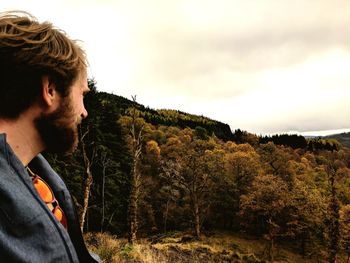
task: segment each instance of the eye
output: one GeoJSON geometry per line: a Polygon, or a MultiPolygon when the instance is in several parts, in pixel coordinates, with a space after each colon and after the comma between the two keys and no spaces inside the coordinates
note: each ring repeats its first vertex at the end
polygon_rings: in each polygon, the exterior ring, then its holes
{"type": "Polygon", "coordinates": [[[85,89],[82,94],[83,98],[84,97],[90,92],[90,89],[85,89]]]}

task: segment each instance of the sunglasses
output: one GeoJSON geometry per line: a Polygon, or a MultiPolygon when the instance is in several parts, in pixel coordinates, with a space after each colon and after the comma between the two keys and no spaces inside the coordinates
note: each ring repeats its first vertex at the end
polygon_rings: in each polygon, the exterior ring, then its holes
{"type": "Polygon", "coordinates": [[[58,202],[54,196],[53,192],[49,185],[39,176],[38,175],[33,173],[28,167],[27,169],[31,176],[34,186],[42,200],[43,200],[59,222],[63,225],[66,230],[67,228],[67,220],[63,210],[62,209],[59,205],[58,202]]]}

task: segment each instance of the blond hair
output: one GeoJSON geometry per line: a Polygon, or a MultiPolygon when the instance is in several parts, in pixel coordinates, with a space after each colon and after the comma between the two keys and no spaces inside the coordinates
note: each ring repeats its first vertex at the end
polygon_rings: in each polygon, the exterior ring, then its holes
{"type": "Polygon", "coordinates": [[[81,72],[86,69],[87,65],[86,57],[84,52],[77,42],[69,38],[64,31],[54,27],[51,23],[47,22],[39,23],[37,19],[28,13],[21,11],[11,12],[0,13],[0,117],[12,118],[16,118],[31,105],[41,92],[42,86],[42,77],[47,74],[51,80],[56,85],[56,89],[65,97],[69,94],[70,87],[81,72]]]}

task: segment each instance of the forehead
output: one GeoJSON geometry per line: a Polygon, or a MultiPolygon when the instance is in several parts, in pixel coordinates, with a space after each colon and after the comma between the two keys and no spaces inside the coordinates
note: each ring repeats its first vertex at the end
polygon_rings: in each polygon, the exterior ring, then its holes
{"type": "Polygon", "coordinates": [[[89,90],[88,86],[87,75],[86,70],[80,72],[77,78],[73,84],[73,88],[80,90],[86,91],[84,90],[89,90]]]}

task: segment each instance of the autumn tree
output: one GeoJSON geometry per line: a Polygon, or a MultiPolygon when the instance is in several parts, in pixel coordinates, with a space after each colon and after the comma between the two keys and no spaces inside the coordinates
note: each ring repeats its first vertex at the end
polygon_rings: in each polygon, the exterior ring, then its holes
{"type": "Polygon", "coordinates": [[[258,175],[254,180],[247,194],[241,196],[241,206],[240,215],[242,218],[243,227],[251,231],[260,232],[268,242],[267,252],[269,260],[272,262],[274,259],[274,253],[277,237],[281,236],[286,234],[285,227],[289,222],[289,218],[284,215],[290,204],[290,198],[288,186],[281,178],[273,175],[258,175]]]}
{"type": "Polygon", "coordinates": [[[349,204],[344,206],[343,206],[340,211],[340,223],[341,243],[341,247],[346,254],[347,255],[347,259],[346,262],[349,263],[350,261],[350,206],[349,204]]]}
{"type": "Polygon", "coordinates": [[[226,180],[227,184],[234,189],[235,196],[234,197],[237,202],[235,209],[237,212],[240,206],[240,199],[241,195],[245,194],[250,186],[253,180],[257,175],[262,173],[262,169],[259,162],[259,155],[255,152],[254,148],[247,144],[243,144],[239,145],[236,145],[233,152],[226,153],[224,158],[225,162],[226,180]]]}
{"type": "MultiPolygon", "coordinates": [[[[208,151],[208,145],[206,141],[200,140],[195,140],[184,143],[177,139],[169,139],[174,142],[167,146],[177,150],[169,152],[169,149],[164,152],[168,152],[168,159],[164,161],[163,171],[163,176],[168,176],[168,179],[172,181],[174,185],[185,192],[189,199],[193,219],[195,234],[199,239],[201,235],[201,225],[203,222],[203,217],[210,205],[210,198],[208,198],[211,192],[211,188],[213,183],[212,176],[213,174],[208,165],[208,158],[210,158],[210,154],[208,151]]],[[[182,134],[182,140],[191,140],[190,135],[182,134]]]]}
{"type": "MultiPolygon", "coordinates": [[[[154,232],[158,230],[157,214],[157,210],[158,206],[156,201],[157,199],[157,193],[160,187],[159,177],[160,165],[160,148],[157,142],[153,140],[149,140],[144,144],[143,154],[142,152],[143,157],[141,161],[142,179],[142,183],[141,185],[142,191],[140,191],[140,200],[139,213],[140,215],[139,220],[140,224],[140,228],[149,232],[154,232]]],[[[153,130],[147,129],[147,123],[144,130],[145,132],[145,140],[150,135],[146,133],[153,132],[153,130]]]]}
{"type": "Polygon", "coordinates": [[[293,182],[293,177],[291,173],[290,173],[288,161],[293,160],[293,156],[287,148],[283,146],[276,146],[273,142],[269,142],[266,144],[261,145],[259,149],[259,153],[261,157],[261,161],[267,174],[272,174],[281,178],[291,187],[293,182]]]}
{"type": "Polygon", "coordinates": [[[340,208],[340,204],[337,193],[337,168],[333,158],[330,154],[329,157],[326,161],[325,168],[328,178],[329,191],[328,214],[327,220],[328,230],[327,234],[329,243],[328,242],[329,257],[328,259],[330,263],[336,262],[336,258],[339,250],[340,234],[340,213],[339,215],[340,208]]]}
{"type": "Polygon", "coordinates": [[[304,256],[311,255],[316,252],[320,248],[319,235],[323,232],[325,227],[323,220],[326,217],[327,201],[321,190],[314,184],[297,178],[294,182],[293,187],[290,191],[290,206],[289,212],[284,215],[288,221],[286,232],[292,240],[296,240],[300,248],[300,253],[304,256]]]}

